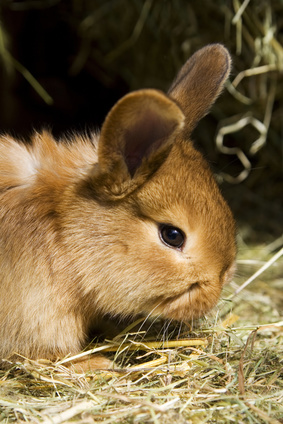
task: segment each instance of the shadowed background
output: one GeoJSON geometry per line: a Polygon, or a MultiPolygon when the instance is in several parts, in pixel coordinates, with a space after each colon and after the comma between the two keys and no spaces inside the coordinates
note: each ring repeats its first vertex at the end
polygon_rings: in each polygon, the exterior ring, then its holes
{"type": "Polygon", "coordinates": [[[10,132],[16,137],[28,139],[33,129],[48,127],[57,138],[64,132],[93,130],[100,127],[111,106],[123,95],[132,90],[147,87],[158,88],[166,91],[181,66],[198,48],[213,42],[221,42],[227,46],[233,58],[233,70],[227,88],[213,108],[211,114],[203,119],[193,136],[197,147],[205,154],[219,179],[224,195],[228,200],[236,216],[244,240],[248,242],[269,242],[282,235],[283,187],[283,47],[283,2],[279,0],[246,2],[246,8],[240,8],[243,2],[218,0],[210,1],[164,0],[160,1],[122,0],[30,0],[22,1],[2,0],[0,4],[0,132],[10,132]],[[228,182],[224,173],[236,178],[244,168],[237,156],[221,153],[216,146],[215,139],[220,127],[234,123],[235,127],[223,140],[226,147],[238,147],[246,156],[251,164],[251,169],[244,181],[228,182]],[[254,153],[250,151],[252,144],[260,135],[255,127],[249,124],[240,129],[238,122],[248,114],[262,123],[267,135],[258,151],[254,153]],[[234,80],[243,70],[242,79],[234,80]]]}

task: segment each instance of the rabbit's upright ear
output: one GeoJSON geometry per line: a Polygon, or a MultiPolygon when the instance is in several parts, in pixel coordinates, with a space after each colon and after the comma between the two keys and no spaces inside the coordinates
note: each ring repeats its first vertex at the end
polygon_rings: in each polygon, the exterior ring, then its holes
{"type": "Polygon", "coordinates": [[[114,200],[123,197],[140,185],[163,163],[169,152],[176,135],[184,125],[184,114],[173,100],[158,90],[147,89],[138,91],[128,94],[115,104],[107,116],[102,128],[98,146],[98,164],[94,166],[92,174],[92,185],[99,196],[108,200],[114,200]]]}
{"type": "Polygon", "coordinates": [[[186,120],[184,129],[187,134],[190,134],[198,122],[207,112],[220,93],[226,80],[229,75],[231,64],[231,58],[226,48],[220,44],[211,44],[197,51],[184,65],[179,72],[175,80],[168,91],[168,95],[179,104],[185,115],[186,120]]]}

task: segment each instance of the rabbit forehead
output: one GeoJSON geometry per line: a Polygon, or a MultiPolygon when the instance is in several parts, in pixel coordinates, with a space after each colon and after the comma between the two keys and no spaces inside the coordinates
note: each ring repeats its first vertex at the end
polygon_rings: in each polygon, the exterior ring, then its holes
{"type": "Polygon", "coordinates": [[[191,143],[184,143],[180,142],[174,146],[168,158],[165,162],[155,174],[137,193],[137,199],[142,212],[146,215],[150,216],[154,219],[163,221],[172,217],[172,224],[179,220],[182,223],[192,228],[201,221],[214,217],[223,218],[224,211],[230,218],[231,213],[222,197],[209,167],[199,152],[194,149],[191,143]]]}

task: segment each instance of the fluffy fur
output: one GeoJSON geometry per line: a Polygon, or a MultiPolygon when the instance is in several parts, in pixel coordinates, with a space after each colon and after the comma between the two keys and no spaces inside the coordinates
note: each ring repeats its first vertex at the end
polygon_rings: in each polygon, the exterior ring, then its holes
{"type": "Polygon", "coordinates": [[[140,90],[125,96],[110,110],[100,133],[89,138],[74,135],[71,141],[63,140],[57,143],[47,131],[34,135],[30,143],[23,144],[7,136],[0,137],[0,223],[1,227],[0,248],[0,358],[16,353],[35,358],[40,357],[51,358],[77,352],[83,347],[91,327],[106,314],[126,316],[144,313],[182,320],[200,316],[214,306],[219,298],[223,284],[232,277],[235,257],[235,231],[233,217],[214,180],[208,165],[199,152],[195,150],[189,137],[192,130],[217,97],[229,73],[231,57],[222,45],[211,45],[200,50],[184,65],[167,95],[157,90],[140,90]],[[186,241],[181,249],[172,248],[162,242],[158,225],[163,223],[179,227],[186,235],[186,241]]]}

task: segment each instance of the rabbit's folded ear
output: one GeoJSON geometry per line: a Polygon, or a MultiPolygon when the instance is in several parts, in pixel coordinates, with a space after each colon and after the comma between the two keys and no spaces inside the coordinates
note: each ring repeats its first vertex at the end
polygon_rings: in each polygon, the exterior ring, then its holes
{"type": "Polygon", "coordinates": [[[98,165],[93,167],[92,176],[92,185],[97,193],[101,196],[108,199],[117,199],[123,197],[140,185],[163,163],[169,152],[176,135],[184,125],[184,117],[183,113],[174,101],[158,90],[147,89],[138,91],[128,94],[115,104],[107,116],[102,128],[98,146],[98,165]]]}
{"type": "Polygon", "coordinates": [[[184,65],[179,72],[175,80],[168,91],[168,95],[178,103],[183,111],[186,119],[184,129],[186,134],[190,134],[201,118],[207,113],[221,91],[226,80],[229,75],[231,64],[231,58],[226,48],[220,44],[211,44],[197,51],[184,65]]]}

